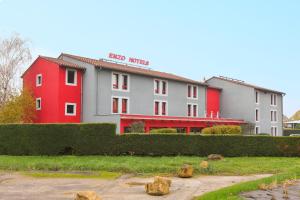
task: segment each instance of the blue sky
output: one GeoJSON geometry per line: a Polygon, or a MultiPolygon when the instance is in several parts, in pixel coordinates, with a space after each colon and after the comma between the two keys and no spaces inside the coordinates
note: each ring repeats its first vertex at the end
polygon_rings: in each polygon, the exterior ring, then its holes
{"type": "Polygon", "coordinates": [[[57,56],[62,52],[72,53],[95,58],[105,58],[109,52],[112,52],[149,60],[151,68],[184,76],[197,80],[214,75],[222,75],[244,80],[262,86],[286,92],[287,94],[284,99],[284,113],[289,116],[300,108],[299,78],[300,74],[300,1],[252,0],[245,1],[235,0],[218,1],[210,0],[205,1],[145,0],[84,1],[74,0],[0,0],[0,37],[6,37],[15,32],[30,40],[34,57],[40,54],[51,56],[57,56]]]}

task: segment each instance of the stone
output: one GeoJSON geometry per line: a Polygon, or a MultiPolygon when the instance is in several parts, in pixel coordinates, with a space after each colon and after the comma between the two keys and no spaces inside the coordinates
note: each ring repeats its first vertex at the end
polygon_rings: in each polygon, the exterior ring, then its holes
{"type": "Polygon", "coordinates": [[[168,194],[170,191],[169,189],[171,185],[171,180],[161,177],[158,176],[154,178],[154,182],[153,183],[149,183],[145,185],[145,189],[147,194],[155,196],[160,196],[168,194]]]}
{"type": "Polygon", "coordinates": [[[218,154],[211,154],[208,156],[208,160],[215,160],[213,161],[219,160],[223,160],[224,158],[222,155],[218,154]]]}
{"type": "Polygon", "coordinates": [[[206,161],[202,161],[200,164],[200,168],[203,169],[207,169],[209,167],[209,163],[206,161]]]}
{"type": "Polygon", "coordinates": [[[182,178],[189,178],[193,176],[193,172],[194,170],[192,166],[192,165],[184,164],[179,170],[178,172],[178,176],[182,178]]]}
{"type": "Polygon", "coordinates": [[[92,191],[81,191],[83,192],[78,192],[76,195],[75,200],[101,200],[101,198],[97,196],[96,192],[92,191]]]}

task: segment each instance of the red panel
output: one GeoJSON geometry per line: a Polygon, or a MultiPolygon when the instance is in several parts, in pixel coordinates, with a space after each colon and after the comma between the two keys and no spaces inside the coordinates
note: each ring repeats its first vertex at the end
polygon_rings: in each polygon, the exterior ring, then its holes
{"type": "Polygon", "coordinates": [[[220,90],[212,88],[207,88],[207,108],[206,113],[207,111],[207,117],[218,117],[220,112],[220,90]]]}
{"type": "Polygon", "coordinates": [[[23,76],[23,87],[32,90],[35,98],[41,98],[41,110],[36,111],[37,116],[36,123],[79,123],[81,118],[81,99],[82,71],[77,70],[77,86],[69,86],[65,85],[65,68],[61,68],[57,64],[40,57],[39,56],[29,68],[23,76]],[[65,116],[65,102],[76,103],[76,116],[65,116]],[[38,74],[42,74],[42,85],[36,88],[36,77],[38,74]]]}

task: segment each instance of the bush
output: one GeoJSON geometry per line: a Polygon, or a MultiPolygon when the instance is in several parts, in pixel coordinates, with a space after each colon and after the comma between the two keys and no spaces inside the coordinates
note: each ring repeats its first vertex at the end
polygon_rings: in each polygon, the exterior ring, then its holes
{"type": "Polygon", "coordinates": [[[145,131],[145,125],[143,121],[136,121],[138,122],[133,122],[130,126],[130,132],[133,133],[144,133],[145,131]]]}
{"type": "Polygon", "coordinates": [[[223,125],[219,126],[215,126],[202,129],[201,133],[204,134],[220,135],[224,135],[241,134],[242,132],[242,130],[240,126],[230,125],[223,125]]]}
{"type": "Polygon", "coordinates": [[[284,129],[283,131],[283,135],[286,136],[288,136],[292,134],[300,134],[300,129],[284,129]]]}
{"type": "Polygon", "coordinates": [[[177,129],[171,128],[163,128],[159,129],[153,129],[149,132],[152,133],[156,134],[155,133],[161,134],[166,133],[177,133],[177,129]]]}
{"type": "Polygon", "coordinates": [[[129,155],[152,156],[170,156],[181,155],[204,156],[211,154],[221,154],[226,157],[245,156],[300,156],[300,137],[277,137],[267,136],[215,135],[211,136],[171,134],[139,134],[115,135],[115,124],[22,124],[15,124],[13,125],[0,125],[0,154],[5,155],[61,155],[65,154],[82,155],[129,155]]]}

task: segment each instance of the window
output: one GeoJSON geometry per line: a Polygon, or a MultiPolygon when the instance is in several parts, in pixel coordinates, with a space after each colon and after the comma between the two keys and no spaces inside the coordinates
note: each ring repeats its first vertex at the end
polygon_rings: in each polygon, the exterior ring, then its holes
{"type": "Polygon", "coordinates": [[[257,125],[255,128],[255,134],[259,134],[260,133],[259,128],[257,125]]]}
{"type": "Polygon", "coordinates": [[[271,135],[273,136],[277,136],[277,127],[276,126],[272,126],[271,129],[271,135]]]}
{"type": "Polygon", "coordinates": [[[129,99],[126,97],[112,97],[112,113],[115,114],[128,114],[129,112],[129,99]]]}
{"type": "Polygon", "coordinates": [[[119,87],[119,74],[117,74],[113,73],[113,89],[118,89],[119,87]]]}
{"type": "Polygon", "coordinates": [[[162,94],[164,94],[165,96],[167,88],[167,84],[166,81],[162,81],[162,94]]]}
{"type": "Polygon", "coordinates": [[[76,104],[74,103],[66,103],[65,106],[65,115],[70,116],[75,116],[76,114],[76,104]]]}
{"type": "Polygon", "coordinates": [[[42,75],[40,74],[39,73],[36,77],[36,85],[37,87],[42,85],[42,75]]]}
{"type": "Polygon", "coordinates": [[[36,110],[41,110],[41,98],[36,98],[36,110]]]}
{"type": "Polygon", "coordinates": [[[277,111],[273,110],[275,111],[271,111],[271,122],[277,122],[277,111]]]}
{"type": "Polygon", "coordinates": [[[113,98],[113,113],[119,113],[118,110],[118,106],[119,108],[118,103],[118,98],[113,98]]]}
{"type": "Polygon", "coordinates": [[[257,90],[255,93],[255,100],[256,104],[259,104],[259,94],[257,90]]]}
{"type": "Polygon", "coordinates": [[[122,75],[123,78],[122,87],[123,90],[127,90],[128,88],[128,75],[122,75]]]}
{"type": "Polygon", "coordinates": [[[191,85],[188,85],[188,98],[192,97],[191,96],[191,85]]]}
{"type": "Polygon", "coordinates": [[[159,115],[166,116],[167,114],[167,103],[166,101],[156,100],[154,102],[154,115],[159,115]]]}
{"type": "Polygon", "coordinates": [[[188,104],[188,117],[192,116],[191,115],[191,109],[192,105],[190,104],[188,104]]]}
{"type": "Polygon", "coordinates": [[[277,95],[275,94],[271,94],[271,104],[272,106],[276,106],[277,104],[277,95]]]}
{"type": "Polygon", "coordinates": [[[198,86],[192,85],[188,85],[187,87],[188,93],[187,97],[190,98],[197,99],[198,97],[198,86]]]}
{"type": "Polygon", "coordinates": [[[259,120],[259,110],[257,108],[255,111],[255,119],[257,123],[259,120]]]}
{"type": "Polygon", "coordinates": [[[75,86],[77,85],[77,71],[72,69],[66,69],[66,85],[75,86]]]}
{"type": "Polygon", "coordinates": [[[187,109],[188,109],[187,113],[188,117],[197,117],[198,115],[198,105],[196,104],[189,104],[191,103],[187,104],[187,109]]]}
{"type": "Polygon", "coordinates": [[[166,81],[155,79],[154,82],[154,94],[158,95],[162,95],[166,96],[168,92],[166,91],[168,91],[168,87],[167,83],[168,85],[167,81],[166,81]]]}
{"type": "Polygon", "coordinates": [[[129,75],[125,74],[124,74],[113,72],[112,75],[112,90],[123,91],[129,91],[129,75]]]}
{"type": "Polygon", "coordinates": [[[128,99],[122,99],[122,114],[127,114],[127,113],[128,99]]]}

